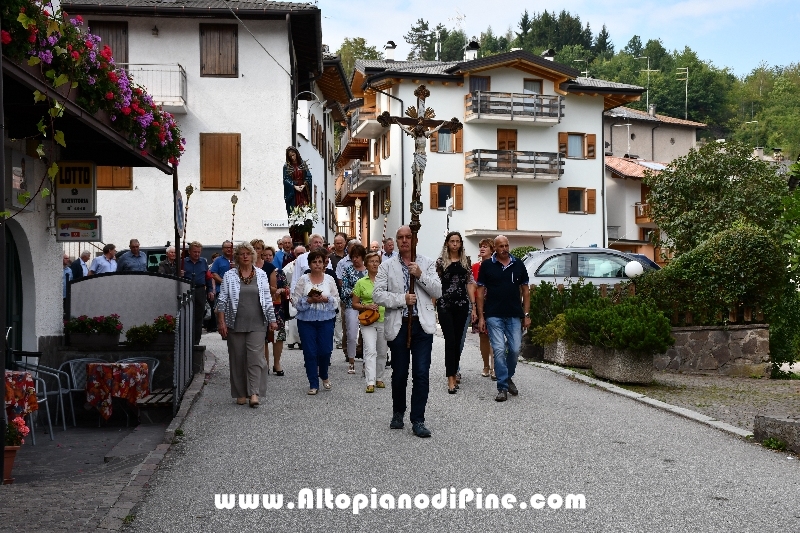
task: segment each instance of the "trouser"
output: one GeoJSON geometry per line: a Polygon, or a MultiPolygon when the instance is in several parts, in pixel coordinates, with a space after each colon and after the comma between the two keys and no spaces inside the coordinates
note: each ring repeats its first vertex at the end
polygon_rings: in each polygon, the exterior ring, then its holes
{"type": "Polygon", "coordinates": [[[433,335],[425,332],[422,328],[417,317],[412,320],[411,348],[407,348],[408,318],[404,316],[400,330],[395,338],[388,342],[392,357],[392,389],[393,413],[404,413],[407,407],[406,396],[407,383],[410,363],[412,372],[412,386],[410,419],[412,423],[425,421],[425,412],[429,391],[429,376],[433,339],[433,335]]]}
{"type": "Polygon", "coordinates": [[[508,390],[508,380],[514,376],[520,350],[522,333],[520,317],[489,317],[485,320],[492,349],[494,354],[495,374],[497,378],[497,387],[498,391],[508,390]]]}
{"type": "Polygon", "coordinates": [[[344,314],[342,310],[338,311],[336,315],[334,334],[334,340],[337,345],[342,344],[344,348],[343,341],[343,326],[344,314]]]}
{"type": "Polygon", "coordinates": [[[229,329],[227,342],[229,357],[231,392],[232,397],[237,398],[248,397],[253,395],[264,396],[266,391],[268,369],[264,354],[264,345],[265,335],[264,331],[248,332],[236,332],[229,329]]]}
{"type": "Polygon", "coordinates": [[[324,321],[310,321],[296,320],[302,346],[306,371],[310,389],[319,389],[319,377],[324,381],[328,379],[328,369],[333,346],[333,333],[335,318],[324,321]]]}
{"type": "Polygon", "coordinates": [[[461,353],[461,345],[464,329],[469,311],[468,307],[454,307],[446,309],[440,307],[438,311],[438,316],[445,342],[445,362],[446,376],[455,376],[458,371],[461,353]]]}
{"type": "Polygon", "coordinates": [[[384,334],[384,322],[374,322],[373,324],[361,327],[361,331],[363,342],[363,352],[365,377],[367,385],[375,385],[376,381],[383,381],[383,377],[388,350],[388,346],[384,334]]]}
{"type": "Polygon", "coordinates": [[[341,342],[343,351],[346,358],[348,358],[348,332],[346,327],[345,320],[346,309],[344,304],[340,304],[340,311],[336,317],[341,320],[341,328],[342,338],[341,342]]]}
{"type": "Polygon", "coordinates": [[[207,299],[206,287],[202,286],[200,287],[195,287],[193,291],[194,307],[194,318],[193,325],[194,329],[193,334],[193,344],[198,345],[201,338],[203,321],[205,313],[205,306],[207,299]]]}
{"type": "Polygon", "coordinates": [[[344,323],[344,327],[347,331],[347,354],[349,358],[355,358],[357,351],[357,346],[359,334],[359,322],[358,317],[359,313],[357,310],[350,308],[345,309],[344,323]]]}

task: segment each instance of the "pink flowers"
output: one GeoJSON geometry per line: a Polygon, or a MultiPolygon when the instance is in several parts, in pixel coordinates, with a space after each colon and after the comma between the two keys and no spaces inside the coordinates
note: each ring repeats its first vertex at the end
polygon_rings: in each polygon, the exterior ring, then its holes
{"type": "Polygon", "coordinates": [[[73,51],[72,50],[71,55],[75,61],[79,60],[80,56],[80,55],[77,51],[73,51]]]}
{"type": "Polygon", "coordinates": [[[0,41],[1,41],[3,45],[8,45],[12,40],[10,33],[3,29],[0,33],[0,41]]]}
{"type": "Polygon", "coordinates": [[[90,39],[86,39],[85,43],[84,43],[87,49],[91,49],[90,50],[94,48],[94,42],[90,39]]]}
{"type": "Polygon", "coordinates": [[[101,56],[107,61],[111,61],[112,59],[112,52],[111,48],[107,45],[104,45],[103,49],[100,53],[101,56]]]}
{"type": "Polygon", "coordinates": [[[124,115],[128,116],[131,112],[131,108],[126,106],[124,108],[123,106],[120,110],[123,114],[124,115]]]}
{"type": "Polygon", "coordinates": [[[108,100],[113,100],[114,98],[114,94],[110,91],[106,93],[105,98],[108,100]]]}
{"type": "Polygon", "coordinates": [[[118,81],[118,77],[116,73],[113,71],[109,71],[108,73],[108,77],[111,82],[115,83],[118,81]]]}

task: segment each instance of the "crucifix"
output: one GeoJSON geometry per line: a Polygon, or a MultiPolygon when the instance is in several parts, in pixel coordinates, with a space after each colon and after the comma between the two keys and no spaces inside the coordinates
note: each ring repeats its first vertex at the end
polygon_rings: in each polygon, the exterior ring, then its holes
{"type": "MultiPolygon", "coordinates": [[[[435,120],[435,111],[425,105],[426,98],[430,96],[430,92],[425,85],[420,85],[413,94],[417,97],[417,108],[410,106],[405,110],[405,117],[390,116],[389,112],[384,112],[376,118],[383,128],[389,128],[392,124],[398,124],[403,131],[414,139],[415,148],[412,165],[413,183],[412,194],[410,206],[411,216],[410,228],[412,233],[411,261],[416,261],[416,251],[418,232],[421,226],[419,216],[423,210],[423,205],[420,199],[423,177],[427,160],[426,147],[428,139],[442,128],[448,129],[451,134],[455,134],[462,129],[463,125],[456,117],[448,121],[435,120]]],[[[408,319],[409,320],[407,346],[410,347],[413,315],[413,306],[409,306],[408,319]]],[[[414,293],[415,278],[411,275],[409,293],[414,293]]]]}

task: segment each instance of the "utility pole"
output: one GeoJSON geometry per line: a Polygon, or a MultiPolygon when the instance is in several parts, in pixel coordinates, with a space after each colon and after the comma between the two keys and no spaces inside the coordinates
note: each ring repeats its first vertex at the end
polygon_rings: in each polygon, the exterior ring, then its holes
{"type": "Polygon", "coordinates": [[[688,91],[689,71],[688,66],[684,68],[677,68],[677,81],[685,81],[685,120],[688,120],[688,91]]]}
{"type": "Polygon", "coordinates": [[[639,72],[647,72],[646,100],[647,109],[649,112],[649,90],[650,72],[661,72],[657,69],[653,70],[650,69],[650,63],[649,56],[640,56],[635,59],[647,59],[647,70],[643,69],[639,72]]]}

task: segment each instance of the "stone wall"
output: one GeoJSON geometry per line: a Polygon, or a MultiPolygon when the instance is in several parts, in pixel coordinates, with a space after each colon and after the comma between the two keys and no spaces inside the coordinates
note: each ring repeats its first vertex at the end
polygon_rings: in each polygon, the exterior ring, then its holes
{"type": "Polygon", "coordinates": [[[672,328],[672,333],[676,341],[673,347],[664,354],[656,355],[654,360],[655,370],[691,373],[705,373],[744,377],[757,376],[761,377],[770,375],[769,330],[767,324],[753,324],[749,325],[733,325],[726,327],[700,326],[672,328]]]}

